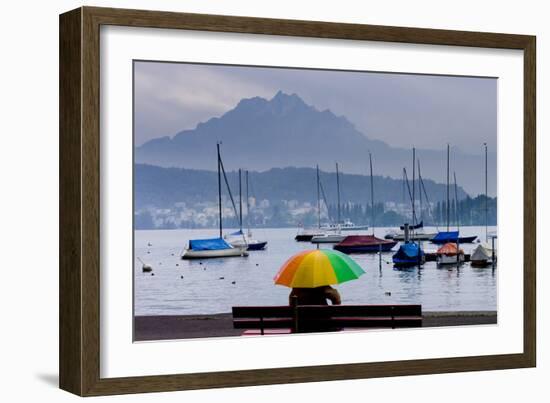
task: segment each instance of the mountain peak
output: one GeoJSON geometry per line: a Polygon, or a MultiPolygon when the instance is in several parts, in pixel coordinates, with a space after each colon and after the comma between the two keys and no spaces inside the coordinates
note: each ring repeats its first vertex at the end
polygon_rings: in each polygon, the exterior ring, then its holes
{"type": "Polygon", "coordinates": [[[289,113],[287,112],[298,110],[302,111],[311,109],[315,109],[308,105],[295,93],[289,94],[286,93],[281,90],[279,90],[268,103],[269,106],[272,112],[279,115],[283,115],[289,113]]]}
{"type": "Polygon", "coordinates": [[[270,103],[286,103],[301,104],[306,105],[304,101],[295,93],[289,94],[286,93],[281,90],[279,90],[273,97],[270,101],[270,103]]]}

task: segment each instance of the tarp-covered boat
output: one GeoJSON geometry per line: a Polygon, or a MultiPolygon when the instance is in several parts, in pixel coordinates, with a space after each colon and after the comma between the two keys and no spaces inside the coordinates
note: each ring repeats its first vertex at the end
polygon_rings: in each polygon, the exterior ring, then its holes
{"type": "Polygon", "coordinates": [[[393,255],[392,260],[396,267],[404,267],[417,266],[422,265],[425,261],[425,255],[421,247],[416,243],[412,242],[408,242],[400,246],[397,252],[393,255]]]}
{"type": "Polygon", "coordinates": [[[445,244],[437,250],[436,255],[437,253],[437,262],[439,265],[454,264],[460,263],[464,262],[464,251],[458,247],[456,243],[449,242],[445,244]]]}
{"type": "Polygon", "coordinates": [[[436,244],[457,243],[472,243],[478,236],[459,237],[459,231],[451,231],[445,232],[441,231],[431,239],[431,242],[436,244]]]}
{"type": "Polygon", "coordinates": [[[472,254],[470,258],[471,266],[476,267],[486,267],[492,263],[492,251],[480,244],[476,248],[472,254]]]}
{"type": "Polygon", "coordinates": [[[181,259],[193,259],[214,258],[227,257],[248,256],[248,254],[245,247],[234,247],[229,244],[222,238],[213,238],[211,239],[189,240],[189,247],[184,252],[181,259]]]}
{"type": "Polygon", "coordinates": [[[371,235],[351,235],[353,236],[348,236],[342,241],[332,248],[344,253],[370,253],[382,251],[382,252],[389,251],[397,244],[397,241],[384,240],[371,235]]]}

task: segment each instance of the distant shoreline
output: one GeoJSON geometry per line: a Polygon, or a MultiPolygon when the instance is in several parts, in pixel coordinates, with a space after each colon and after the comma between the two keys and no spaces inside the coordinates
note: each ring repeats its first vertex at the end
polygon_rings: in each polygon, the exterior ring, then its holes
{"type": "MultiPolygon", "coordinates": [[[[184,230],[200,230],[215,231],[219,231],[219,227],[196,227],[194,228],[140,228],[138,229],[134,228],[134,231],[161,231],[184,230]]],[[[316,228],[316,226],[308,227],[293,226],[271,227],[262,227],[256,226],[251,229],[257,230],[274,229],[293,229],[297,230],[305,228],[316,228]]],[[[461,225],[460,228],[479,227],[485,227],[484,223],[473,225],[461,225]]],[[[377,226],[374,228],[391,229],[396,228],[397,225],[393,226],[377,226]]],[[[229,227],[224,229],[226,231],[239,230],[235,227],[229,227]]],[[[437,228],[438,226],[434,225],[427,225],[423,228],[437,228]]],[[[499,227],[496,225],[489,225],[489,227],[499,227]]],[[[369,230],[359,230],[356,232],[367,231],[369,230]]],[[[440,224],[439,226],[442,227],[444,225],[440,224]]],[[[352,230],[350,236],[353,232],[352,230]]]]}
{"type": "MultiPolygon", "coordinates": [[[[233,329],[231,312],[206,315],[173,315],[151,316],[135,316],[134,321],[134,341],[172,340],[179,339],[240,336],[243,329],[233,329]]],[[[423,327],[438,327],[497,324],[497,311],[428,311],[423,313],[423,327]]]]}

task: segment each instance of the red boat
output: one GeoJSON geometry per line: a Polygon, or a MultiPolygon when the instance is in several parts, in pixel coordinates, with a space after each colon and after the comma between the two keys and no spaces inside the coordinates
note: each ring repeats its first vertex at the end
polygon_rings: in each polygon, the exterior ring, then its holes
{"type": "Polygon", "coordinates": [[[385,252],[390,251],[398,242],[396,241],[381,239],[371,235],[351,235],[353,236],[348,236],[342,241],[334,246],[333,249],[334,249],[347,254],[354,253],[375,253],[380,251],[385,252]]]}

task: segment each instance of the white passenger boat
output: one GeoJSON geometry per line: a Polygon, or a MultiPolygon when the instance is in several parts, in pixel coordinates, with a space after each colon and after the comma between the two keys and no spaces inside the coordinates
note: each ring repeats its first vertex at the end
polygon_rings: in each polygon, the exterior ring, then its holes
{"type": "Polygon", "coordinates": [[[354,231],[367,230],[369,226],[365,225],[356,225],[352,222],[349,220],[347,220],[341,223],[329,223],[322,226],[321,225],[321,230],[332,231],[354,231]]]}

